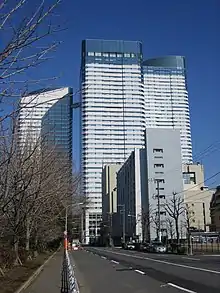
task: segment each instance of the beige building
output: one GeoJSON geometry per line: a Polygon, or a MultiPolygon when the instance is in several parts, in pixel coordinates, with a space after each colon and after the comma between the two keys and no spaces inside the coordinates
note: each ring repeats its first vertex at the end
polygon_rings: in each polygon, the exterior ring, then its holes
{"type": "Polygon", "coordinates": [[[192,228],[199,229],[205,231],[209,231],[211,223],[210,210],[210,202],[213,194],[213,190],[209,190],[207,186],[205,186],[204,179],[204,169],[203,165],[199,164],[189,164],[183,165],[183,169],[184,191],[184,201],[186,205],[187,210],[188,210],[190,226],[192,228]]]}
{"type": "Polygon", "coordinates": [[[220,186],[217,186],[216,190],[212,197],[212,199],[210,205],[211,223],[212,223],[211,227],[211,231],[220,232],[220,186]]]}
{"type": "Polygon", "coordinates": [[[116,164],[110,164],[103,167],[102,174],[102,220],[104,221],[108,221],[109,214],[111,214],[117,212],[117,173],[121,167],[123,165],[119,163],[116,164]]]}

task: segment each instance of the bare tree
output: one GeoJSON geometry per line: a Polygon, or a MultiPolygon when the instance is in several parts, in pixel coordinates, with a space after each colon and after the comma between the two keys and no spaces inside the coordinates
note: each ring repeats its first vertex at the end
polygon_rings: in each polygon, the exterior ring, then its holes
{"type": "Polygon", "coordinates": [[[51,148],[44,144],[41,136],[36,140],[30,141],[29,136],[27,143],[22,145],[22,148],[17,146],[17,122],[15,118],[11,134],[13,134],[8,142],[5,135],[0,148],[1,153],[0,186],[0,220],[4,223],[7,228],[3,233],[13,244],[15,255],[15,264],[21,264],[21,260],[19,254],[19,246],[25,246],[26,251],[29,255],[30,247],[30,243],[34,244],[35,251],[39,243],[46,243],[61,234],[60,227],[57,223],[60,213],[68,203],[72,203],[77,199],[73,197],[78,189],[79,180],[79,176],[73,176],[71,172],[71,162],[59,151],[55,147],[51,148]]]}
{"type": "Polygon", "coordinates": [[[167,201],[166,202],[164,206],[165,210],[171,219],[173,219],[174,223],[175,231],[176,236],[177,244],[179,244],[180,236],[180,226],[181,214],[182,216],[185,212],[184,200],[182,196],[177,194],[178,193],[173,192],[173,195],[171,199],[167,201]]]}
{"type": "Polygon", "coordinates": [[[174,237],[175,233],[174,228],[174,222],[173,218],[169,217],[166,218],[166,223],[168,234],[171,240],[172,241],[174,237]]]}
{"type": "Polygon", "coordinates": [[[58,14],[55,14],[62,0],[54,0],[51,5],[47,5],[45,0],[35,2],[28,0],[21,0],[13,1],[3,0],[0,5],[0,26],[1,40],[4,40],[4,44],[1,48],[0,53],[0,85],[1,89],[0,94],[0,108],[2,115],[0,118],[0,122],[9,117],[16,111],[19,111],[19,108],[6,112],[3,104],[7,104],[7,109],[14,104],[15,100],[12,98],[20,98],[20,96],[24,95],[34,86],[54,80],[57,77],[44,77],[37,79],[31,79],[26,77],[28,72],[40,65],[51,58],[51,54],[58,46],[60,42],[50,37],[61,30],[60,20],[58,18],[58,14]],[[28,16],[26,15],[26,11],[30,11],[28,16]]]}

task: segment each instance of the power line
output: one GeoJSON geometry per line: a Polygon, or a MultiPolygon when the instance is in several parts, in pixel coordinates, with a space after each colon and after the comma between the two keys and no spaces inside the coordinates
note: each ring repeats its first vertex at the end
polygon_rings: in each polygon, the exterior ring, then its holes
{"type": "Polygon", "coordinates": [[[208,178],[204,180],[204,182],[194,185],[194,186],[180,192],[175,193],[177,194],[180,194],[188,191],[191,190],[200,185],[203,183],[204,183],[209,180],[215,177],[220,174],[220,171],[216,173],[208,178]]]}

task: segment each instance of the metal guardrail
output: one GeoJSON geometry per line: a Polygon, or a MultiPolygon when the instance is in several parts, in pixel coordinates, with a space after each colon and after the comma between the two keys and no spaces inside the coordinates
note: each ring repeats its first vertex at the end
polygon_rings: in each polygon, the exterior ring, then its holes
{"type": "Polygon", "coordinates": [[[79,293],[79,289],[77,281],[75,275],[73,267],[71,263],[68,251],[64,251],[64,256],[62,268],[61,283],[61,293],[79,293]]]}

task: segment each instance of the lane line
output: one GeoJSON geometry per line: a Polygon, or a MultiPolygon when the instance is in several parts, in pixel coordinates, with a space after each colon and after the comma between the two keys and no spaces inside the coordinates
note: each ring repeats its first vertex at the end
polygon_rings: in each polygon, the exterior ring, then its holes
{"type": "Polygon", "coordinates": [[[112,263],[119,264],[119,262],[112,260],[111,261],[112,263]]]}
{"type": "Polygon", "coordinates": [[[104,256],[101,256],[102,259],[108,259],[104,256]]]}
{"type": "MultiPolygon", "coordinates": [[[[123,253],[122,253],[107,251],[113,254],[116,254],[133,258],[144,260],[142,259],[147,260],[159,263],[170,265],[178,267],[180,267],[195,270],[205,272],[216,274],[219,274],[220,276],[220,271],[213,270],[197,267],[185,265],[176,263],[172,263],[168,261],[166,261],[150,258],[147,257],[147,258],[131,255],[123,253]]],[[[102,249],[101,251],[103,251],[102,249]]]]}
{"type": "Polygon", "coordinates": [[[171,286],[177,289],[181,290],[185,292],[192,293],[197,293],[194,291],[190,290],[183,287],[181,287],[175,284],[171,283],[167,283],[167,285],[171,286]]]}
{"type": "Polygon", "coordinates": [[[145,272],[135,269],[134,271],[143,275],[145,275],[145,272]]]}
{"type": "Polygon", "coordinates": [[[200,261],[200,259],[193,258],[189,257],[182,257],[182,259],[192,260],[196,261],[200,261]]]}

